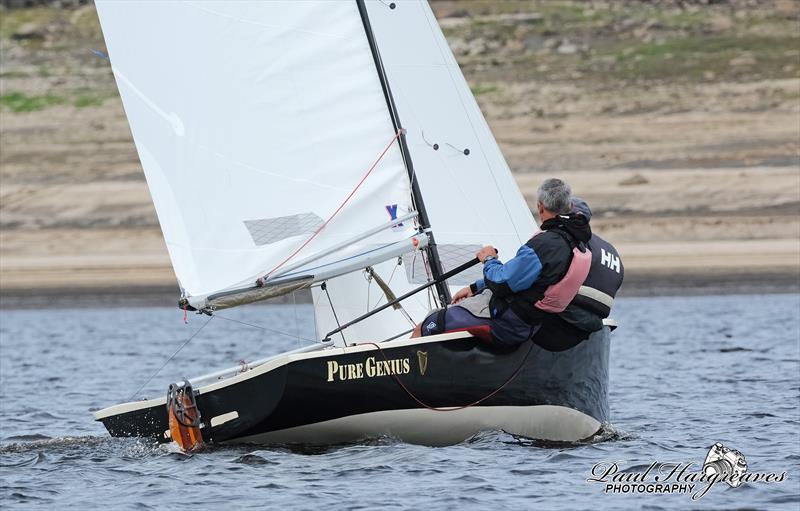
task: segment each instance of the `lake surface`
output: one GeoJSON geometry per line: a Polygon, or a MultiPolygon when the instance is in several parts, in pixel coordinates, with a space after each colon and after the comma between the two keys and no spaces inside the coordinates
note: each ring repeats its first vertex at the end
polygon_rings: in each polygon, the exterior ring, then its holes
{"type": "MultiPolygon", "coordinates": [[[[300,452],[282,447],[219,447],[191,457],[140,439],[112,439],[88,412],[128,399],[206,319],[193,315],[185,326],[180,311],[165,309],[4,310],[0,319],[0,506],[43,509],[164,509],[168,507],[206,509],[377,509],[454,509],[558,509],[718,509],[745,508],[798,510],[800,503],[800,295],[784,295],[619,299],[614,315],[622,325],[612,336],[611,377],[612,425],[592,443],[566,446],[542,446],[499,432],[486,432],[462,444],[443,448],[417,447],[386,438],[350,445],[300,452]],[[689,470],[697,472],[715,441],[745,454],[749,472],[785,474],[783,483],[747,483],[735,489],[719,482],[697,501],[691,497],[708,484],[698,482],[692,493],[605,493],[605,484],[587,482],[595,465],[616,463],[629,473],[644,472],[651,463],[694,463],[689,470]]],[[[153,397],[165,393],[168,382],[303,345],[314,334],[309,305],[257,307],[221,312],[220,316],[290,332],[283,335],[215,318],[139,394],[153,397]]]]}

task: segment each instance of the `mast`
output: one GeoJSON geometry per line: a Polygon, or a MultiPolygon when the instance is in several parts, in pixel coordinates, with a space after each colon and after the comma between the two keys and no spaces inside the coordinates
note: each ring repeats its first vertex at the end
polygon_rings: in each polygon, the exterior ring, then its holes
{"type": "MultiPolygon", "coordinates": [[[[428,246],[424,249],[427,254],[433,278],[438,281],[444,273],[437,247],[419,186],[415,176],[413,165],[407,143],[405,133],[402,127],[389,84],[386,78],[385,71],[370,23],[366,6],[364,0],[356,0],[364,28],[373,57],[378,75],[384,94],[395,132],[400,132],[399,141],[401,152],[410,180],[412,197],[421,227],[427,233],[429,240],[428,246]]],[[[437,282],[436,288],[441,306],[451,302],[451,294],[444,280],[437,282]]]]}

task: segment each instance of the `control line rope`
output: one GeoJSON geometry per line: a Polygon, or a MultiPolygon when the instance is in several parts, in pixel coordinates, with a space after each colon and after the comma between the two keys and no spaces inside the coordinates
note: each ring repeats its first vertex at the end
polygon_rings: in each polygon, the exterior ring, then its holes
{"type": "Polygon", "coordinates": [[[163,364],[160,368],[151,375],[127,400],[132,401],[136,396],[155,376],[159,374],[174,357],[208,325],[212,319],[216,318],[254,328],[289,337],[292,337],[309,342],[316,342],[311,339],[305,338],[298,335],[294,335],[281,331],[235,319],[219,315],[218,313],[210,316],[206,322],[199,328],[187,339],[179,347],[163,364]]]}
{"type": "MultiPolygon", "coordinates": [[[[517,369],[511,374],[505,382],[496,389],[487,395],[471,403],[465,405],[453,407],[435,407],[424,402],[408,389],[404,383],[399,379],[398,375],[392,374],[391,376],[406,393],[417,403],[427,409],[434,411],[447,412],[460,410],[475,406],[492,397],[498,393],[516,378],[524,366],[529,356],[533,349],[534,343],[529,339],[530,346],[517,369]]],[[[360,343],[374,346],[379,350],[385,361],[390,361],[382,348],[376,343],[369,342],[367,343],[360,343]]]]}
{"type": "Polygon", "coordinates": [[[136,396],[160,371],[164,369],[169,362],[192,340],[215,318],[212,316],[188,338],[181,345],[162,365],[159,369],[152,374],[132,395],[128,399],[128,401],[132,401],[136,396]]]}
{"type": "Polygon", "coordinates": [[[384,149],[353,189],[340,205],[306,241],[286,258],[266,274],[267,277],[283,266],[294,257],[314,239],[331,221],[345,206],[370,175],[387,153],[394,143],[405,131],[402,129],[397,131],[384,149]]]}

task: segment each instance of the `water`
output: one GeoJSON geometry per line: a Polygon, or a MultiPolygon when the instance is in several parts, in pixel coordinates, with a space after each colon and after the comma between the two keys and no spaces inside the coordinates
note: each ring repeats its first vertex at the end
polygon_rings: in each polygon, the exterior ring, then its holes
{"type": "MultiPolygon", "coordinates": [[[[622,326],[613,334],[611,390],[612,426],[594,444],[541,447],[500,432],[488,432],[461,444],[444,448],[414,446],[383,438],[359,444],[298,452],[280,447],[221,447],[192,457],[137,439],[111,439],[88,412],[128,398],[206,318],[193,315],[185,326],[178,311],[161,309],[3,311],[0,329],[0,503],[5,507],[44,509],[156,509],[193,504],[199,509],[285,508],[289,509],[430,508],[591,509],[760,508],[797,510],[800,505],[800,303],[799,295],[623,299],[614,312],[622,326]],[[787,472],[786,481],[774,484],[752,483],[735,489],[719,483],[697,502],[690,495],[604,494],[604,485],[586,482],[595,464],[616,461],[623,469],[643,471],[652,461],[701,464],[714,441],[743,452],[751,472],[787,472]]],[[[152,397],[164,393],[168,381],[304,344],[297,337],[313,337],[309,306],[301,306],[298,324],[293,306],[248,307],[221,315],[260,325],[281,325],[293,335],[283,336],[215,318],[142,392],[152,397]]]]}

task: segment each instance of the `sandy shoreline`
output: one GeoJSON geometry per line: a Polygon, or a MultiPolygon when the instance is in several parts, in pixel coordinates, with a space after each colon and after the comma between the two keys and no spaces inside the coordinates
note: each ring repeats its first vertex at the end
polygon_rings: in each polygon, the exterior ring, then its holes
{"type": "MultiPolygon", "coordinates": [[[[800,271],[795,267],[786,266],[754,271],[751,267],[744,270],[718,269],[699,272],[682,270],[669,271],[659,270],[628,272],[623,287],[617,297],[688,296],[707,295],[800,293],[800,271]]],[[[130,285],[114,287],[109,286],[0,288],[0,309],[101,308],[157,307],[177,307],[178,291],[176,285],[130,285]]],[[[264,305],[292,303],[291,296],[267,301],[264,305]]],[[[297,303],[310,303],[310,295],[300,292],[296,298],[297,303]]]]}
{"type": "MultiPolygon", "coordinates": [[[[693,9],[691,15],[668,2],[614,2],[584,10],[584,2],[435,2],[436,15],[526,200],[534,208],[537,185],[547,176],[565,178],[593,209],[592,229],[618,247],[627,270],[622,296],[800,292],[800,59],[795,3],[725,2],[693,9]]],[[[4,91],[0,104],[0,307],[173,306],[177,296],[176,281],[108,61],[85,50],[105,47],[93,5],[75,9],[7,10],[0,32],[4,50],[0,81],[4,91]]]]}
{"type": "MultiPolygon", "coordinates": [[[[157,228],[91,229],[43,229],[31,231],[7,230],[0,233],[0,308],[97,306],[171,306],[176,302],[178,294],[176,281],[161,233],[157,228]]],[[[695,228],[683,234],[638,240],[634,234],[639,231],[651,234],[659,228],[656,219],[633,216],[618,228],[619,218],[596,218],[592,223],[597,233],[613,241],[622,256],[627,278],[620,296],[642,296],[747,293],[800,292],[800,241],[796,238],[725,239],[703,239],[703,231],[693,219],[674,219],[660,228],[679,228],[693,221],[695,228]]],[[[762,235],[771,231],[762,228],[762,235]]]]}

